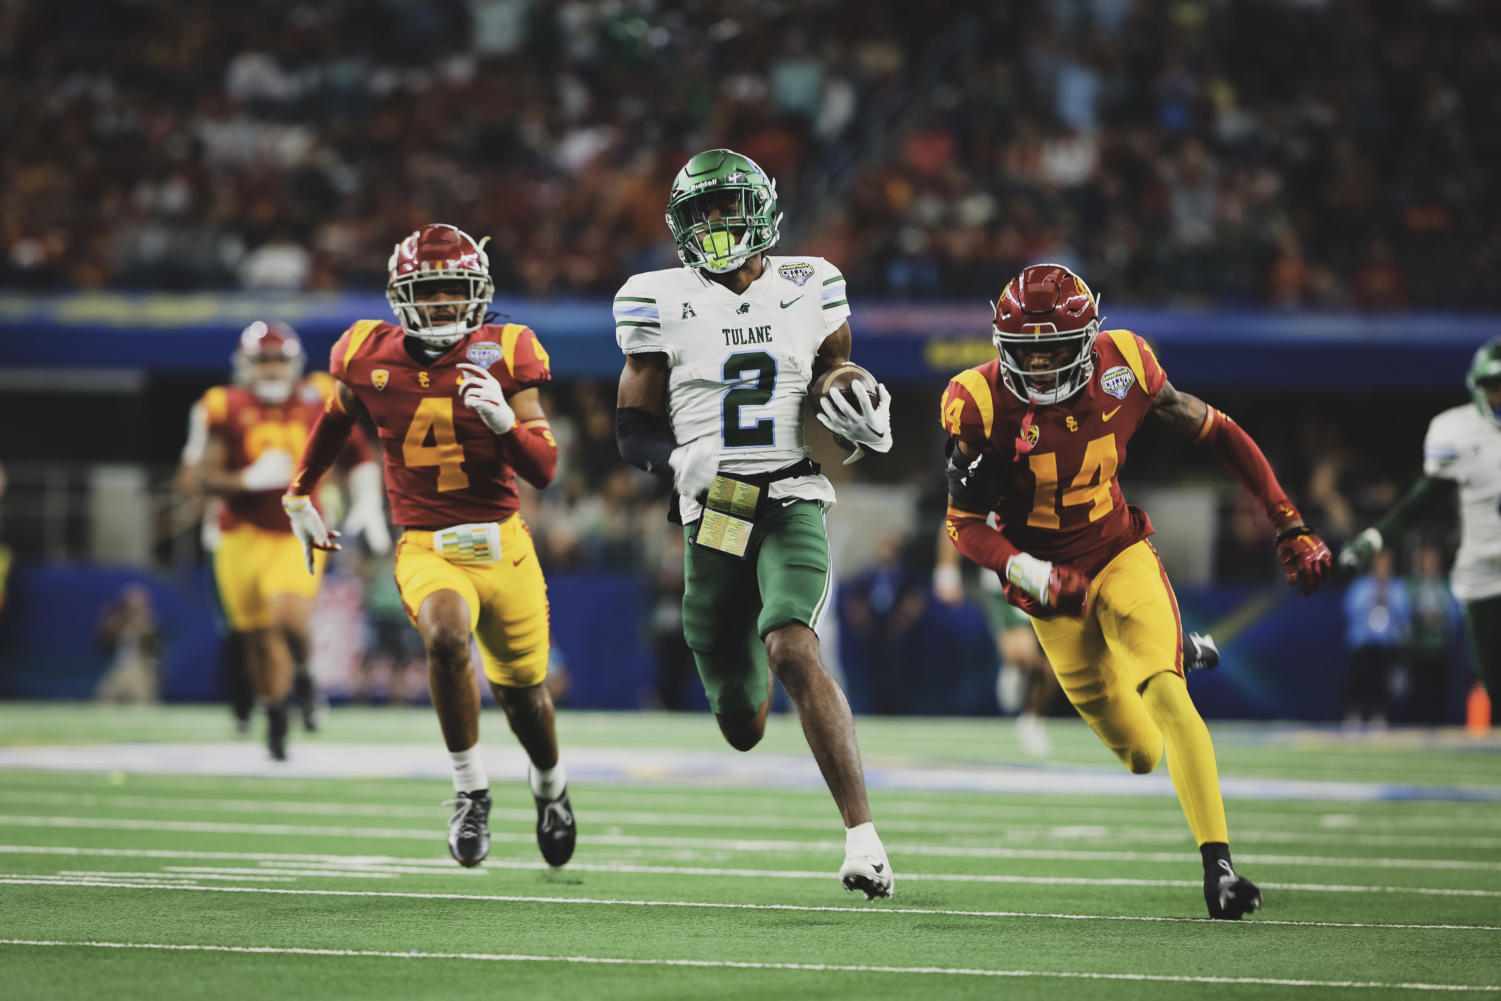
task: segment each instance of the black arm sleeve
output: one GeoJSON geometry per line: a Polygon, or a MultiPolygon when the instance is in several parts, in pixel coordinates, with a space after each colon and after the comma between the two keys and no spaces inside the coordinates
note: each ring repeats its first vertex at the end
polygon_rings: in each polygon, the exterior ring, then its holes
{"type": "Polygon", "coordinates": [[[631,464],[648,472],[666,471],[670,455],[676,444],[667,418],[639,408],[626,407],[617,409],[615,423],[617,447],[622,458],[631,464]]]}
{"type": "Polygon", "coordinates": [[[955,507],[969,512],[988,513],[995,506],[1003,491],[1005,468],[997,456],[983,452],[968,458],[959,449],[952,438],[946,448],[949,458],[946,470],[950,499],[955,507]]]}

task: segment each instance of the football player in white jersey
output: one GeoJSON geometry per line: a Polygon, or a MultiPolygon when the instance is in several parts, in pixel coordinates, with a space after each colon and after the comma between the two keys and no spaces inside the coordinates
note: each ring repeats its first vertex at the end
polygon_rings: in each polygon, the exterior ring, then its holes
{"type": "MultiPolygon", "coordinates": [[[[849,359],[851,340],[844,278],[835,266],[818,257],[769,256],[780,230],[775,184],[752,159],[717,148],[692,157],[673,181],[666,217],[684,267],[633,275],[613,300],[617,341],[626,358],[618,393],[617,442],[623,458],[646,471],[671,471],[686,542],[683,629],[720,729],[733,748],[749,751],[763,736],[774,674],[797,706],[803,730],[846,826],[846,856],[838,876],[847,890],[889,898],[895,885],[889,861],[871,820],[852,717],[844,694],[820,662],[817,628],[830,591],[830,559],[823,517],[835,494],[808,455],[803,436],[803,408],[812,379],[849,359]]],[[[880,385],[849,403],[836,395],[825,398],[819,420],[855,447],[851,461],[866,450],[890,450],[889,393],[880,385]]]]}
{"type": "Polygon", "coordinates": [[[1498,336],[1476,350],[1466,380],[1473,402],[1441,412],[1431,421],[1424,444],[1424,474],[1405,497],[1374,526],[1364,531],[1344,547],[1339,556],[1340,567],[1353,571],[1363,569],[1374,553],[1400,535],[1442,483],[1457,485],[1460,508],[1461,542],[1450,579],[1454,596],[1463,604],[1477,670],[1493,704],[1501,697],[1501,340],[1498,336]]]}

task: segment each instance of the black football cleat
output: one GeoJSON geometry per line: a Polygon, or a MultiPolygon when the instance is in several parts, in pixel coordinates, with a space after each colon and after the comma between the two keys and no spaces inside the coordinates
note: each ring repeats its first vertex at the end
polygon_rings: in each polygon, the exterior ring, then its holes
{"type": "Polygon", "coordinates": [[[271,759],[275,761],[287,761],[288,712],[285,703],[279,705],[267,707],[267,746],[271,759]]]}
{"type": "Polygon", "coordinates": [[[456,807],[449,823],[448,843],[451,855],[459,864],[468,867],[478,866],[487,856],[490,848],[490,838],[488,823],[491,801],[488,789],[471,792],[458,792],[455,798],[444,803],[456,807]]]}
{"type": "Polygon", "coordinates": [[[550,866],[559,867],[567,863],[574,852],[577,831],[575,819],[566,787],[556,799],[548,799],[532,794],[538,813],[536,833],[539,848],[544,859],[550,866]]]}
{"type": "Polygon", "coordinates": [[[1183,665],[1185,673],[1196,670],[1213,670],[1220,661],[1220,653],[1214,640],[1211,635],[1194,632],[1185,634],[1183,644],[1183,665]]]}
{"type": "Polygon", "coordinates": [[[1210,918],[1221,920],[1238,920],[1262,907],[1262,894],[1258,887],[1249,880],[1236,874],[1229,860],[1218,859],[1212,867],[1206,867],[1204,885],[1205,897],[1210,918]]]}

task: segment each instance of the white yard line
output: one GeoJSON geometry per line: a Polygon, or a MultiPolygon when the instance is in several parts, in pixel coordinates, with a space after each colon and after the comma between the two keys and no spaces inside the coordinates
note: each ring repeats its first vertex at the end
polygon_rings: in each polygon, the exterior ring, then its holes
{"type": "MultiPolygon", "coordinates": [[[[86,822],[92,829],[224,834],[390,840],[394,839],[425,840],[435,837],[433,830],[365,827],[342,827],[113,818],[89,818],[86,822]]],[[[927,845],[895,843],[889,847],[890,853],[943,858],[1182,864],[1186,852],[1091,851],[973,846],[927,845]]],[[[843,852],[843,842],[772,839],[722,839],[661,836],[647,837],[603,833],[589,836],[591,845],[753,853],[758,852],[843,852]]],[[[1473,871],[1501,871],[1501,861],[1443,859],[1278,855],[1243,853],[1239,858],[1245,863],[1324,867],[1473,871]]],[[[75,816],[41,816],[0,814],[0,827],[75,828],[81,821],[75,816]]],[[[502,843],[532,843],[532,833],[492,832],[492,841],[502,843]]]]}
{"type": "MultiPolygon", "coordinates": [[[[161,881],[161,874],[140,872],[64,871],[59,878],[18,874],[0,874],[0,884],[23,885],[110,887],[132,889],[149,888],[171,890],[303,896],[385,898],[648,908],[908,915],[1108,922],[1221,924],[1208,918],[929,908],[910,908],[883,904],[839,906],[710,902],[518,895],[276,888],[269,887],[199,886],[161,881]]],[[[1295,927],[1501,932],[1501,926],[1452,924],[1331,922],[1252,919],[1241,927],[1253,924],[1295,927]]],[[[307,872],[308,876],[323,876],[327,872],[307,872]]],[[[230,878],[204,875],[201,879],[230,878]]]]}
{"type": "MultiPolygon", "coordinates": [[[[395,865],[431,869],[439,873],[474,878],[483,876],[487,870],[547,872],[544,863],[489,858],[478,870],[458,867],[450,859],[314,853],[284,853],[157,849],[127,849],[68,846],[0,845],[0,854],[247,861],[258,861],[284,867],[373,866],[395,865]]],[[[1119,877],[1035,876],[987,874],[902,873],[902,880],[998,884],[1142,887],[1200,887],[1200,881],[1119,877]]],[[[828,880],[832,876],[826,871],[640,865],[612,863],[595,863],[573,860],[564,871],[657,875],[828,880]]],[[[1480,898],[1501,898],[1501,890],[1370,885],[1261,882],[1267,888],[1312,892],[1404,894],[1480,898]]]]}
{"type": "MultiPolygon", "coordinates": [[[[1086,803],[1073,801],[1068,791],[1035,804],[965,801],[924,799],[893,791],[877,791],[873,798],[883,831],[889,827],[892,816],[935,816],[972,821],[986,829],[1011,816],[1035,822],[1040,816],[1075,823],[1180,823],[1182,812],[1169,789],[1158,809],[1141,804],[1146,795],[1132,799],[1096,798],[1086,803]]],[[[1344,804],[1340,812],[1330,813],[1316,803],[1310,809],[1267,811],[1250,802],[1238,803],[1230,798],[1232,817],[1254,817],[1258,822],[1284,828],[1290,824],[1315,824],[1322,829],[1375,828],[1391,830],[1477,828],[1488,831],[1501,826],[1501,809],[1495,803],[1440,801],[1381,801],[1363,804],[1344,804]],[[1361,807],[1425,810],[1406,817],[1353,812],[1361,807]]],[[[688,817],[708,806],[731,805],[744,826],[776,827],[791,823],[826,826],[829,804],[825,791],[787,789],[773,796],[747,796],[744,790],[678,785],[671,789],[645,784],[624,786],[589,785],[588,801],[608,806],[619,799],[629,808],[647,799],[653,805],[670,811],[680,805],[688,817]]],[[[203,790],[223,793],[241,790],[254,795],[272,788],[284,792],[304,791],[321,796],[316,800],[286,801],[304,804],[307,814],[338,813],[338,806],[320,799],[330,788],[326,779],[122,775],[125,782],[171,784],[171,790],[203,790]]],[[[87,784],[100,785],[103,776],[53,773],[0,772],[0,782],[47,781],[48,792],[0,791],[0,800],[47,802],[70,800],[75,794],[55,791],[62,780],[88,779],[87,784]]],[[[391,784],[352,780],[339,782],[340,793],[389,798],[391,784]]],[[[432,812],[423,807],[397,806],[390,816],[430,816],[432,812]]],[[[263,799],[234,800],[251,810],[263,799]]],[[[381,813],[381,803],[370,803],[371,814],[381,813]]],[[[188,797],[178,801],[190,805],[201,801],[188,797]]]]}
{"type": "Polygon", "coordinates": [[[500,962],[541,962],[586,965],[679,967],[725,969],[750,969],[811,972],[863,973],[1144,982],[1307,987],[1327,989],[1439,991],[1446,992],[1492,992],[1501,990],[1501,986],[1487,985],[1318,980],[1283,978],[1227,977],[1107,972],[1007,970],[957,967],[779,963],[744,961],[584,956],[556,956],[492,953],[435,953],[256,946],[232,946],[199,944],[0,939],[0,945],[23,947],[121,949],[321,957],[462,960],[500,962]]]}
{"type": "MultiPolygon", "coordinates": [[[[381,803],[312,802],[300,800],[220,799],[122,794],[81,794],[0,791],[0,802],[148,810],[301,815],[343,817],[382,817],[394,819],[442,819],[443,808],[381,803]]],[[[1161,828],[1078,822],[1045,826],[1035,823],[1038,811],[1032,810],[1032,824],[1021,825],[992,822],[881,820],[879,829],[887,833],[989,834],[1003,841],[1092,839],[1096,840],[1183,843],[1181,813],[1164,811],[1161,828]]],[[[1235,828],[1236,843],[1296,844],[1328,838],[1330,829],[1340,830],[1340,843],[1382,847],[1501,848],[1501,836],[1369,834],[1347,830],[1348,826],[1362,826],[1358,818],[1343,819],[1345,815],[1328,815],[1337,819],[1302,832],[1235,828]]],[[[829,819],[759,813],[729,814],[591,810],[586,815],[593,825],[619,825],[829,830],[829,819]]],[[[535,810],[496,808],[491,809],[491,821],[513,821],[529,824],[535,821],[535,810]]]]}
{"type": "MultiPolygon", "coordinates": [[[[1001,761],[970,761],[875,754],[867,756],[865,775],[871,790],[1051,795],[1064,788],[1075,797],[1173,795],[1168,775],[1134,776],[1102,759],[1096,764],[1029,764],[1001,761]]],[[[718,746],[655,747],[624,741],[618,746],[574,746],[566,754],[570,774],[579,782],[712,784],[721,788],[758,789],[782,787],[806,790],[825,788],[817,766],[805,751],[767,751],[752,758],[718,746]]],[[[0,769],[37,771],[272,776],[262,748],[244,742],[205,742],[0,745],[0,769]]],[[[1501,805],[1501,787],[1489,783],[1489,771],[1470,776],[1446,767],[1398,782],[1333,778],[1222,776],[1222,789],[1230,798],[1373,801],[1418,795],[1455,802],[1482,801],[1501,805]]],[[[450,770],[435,746],[321,740],[301,742],[291,761],[276,765],[276,777],[351,780],[396,776],[411,779],[443,779],[450,770]]],[[[496,742],[484,748],[485,764],[491,775],[522,774],[526,754],[517,746],[496,742]]]]}

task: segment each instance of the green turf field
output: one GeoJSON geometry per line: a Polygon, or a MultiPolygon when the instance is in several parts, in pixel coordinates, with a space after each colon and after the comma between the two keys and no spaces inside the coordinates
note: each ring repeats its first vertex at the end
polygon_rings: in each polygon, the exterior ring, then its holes
{"type": "Polygon", "coordinates": [[[1204,921],[1198,858],[1165,775],[1130,777],[1078,722],[1052,722],[1058,754],[1045,764],[1021,757],[1007,720],[860,720],[875,817],[897,874],[895,899],[868,903],[844,893],[833,876],[842,858],[842,827],[791,718],[774,716],[764,745],[743,756],[722,745],[709,716],[560,713],[559,721],[580,829],[579,851],[566,870],[547,871],[536,851],[521,758],[495,710],[486,710],[484,742],[495,794],[492,857],[482,870],[462,870],[446,857],[446,762],[430,710],[337,710],[319,735],[294,734],[293,761],[274,767],[256,742],[232,739],[220,708],[132,709],[13,703],[0,705],[0,998],[28,998],[691,999],[772,998],[1203,998],[1501,996],[1501,745],[1452,731],[1359,735],[1286,727],[1214,725],[1238,867],[1264,888],[1267,908],[1242,924],[1204,921]]]}

